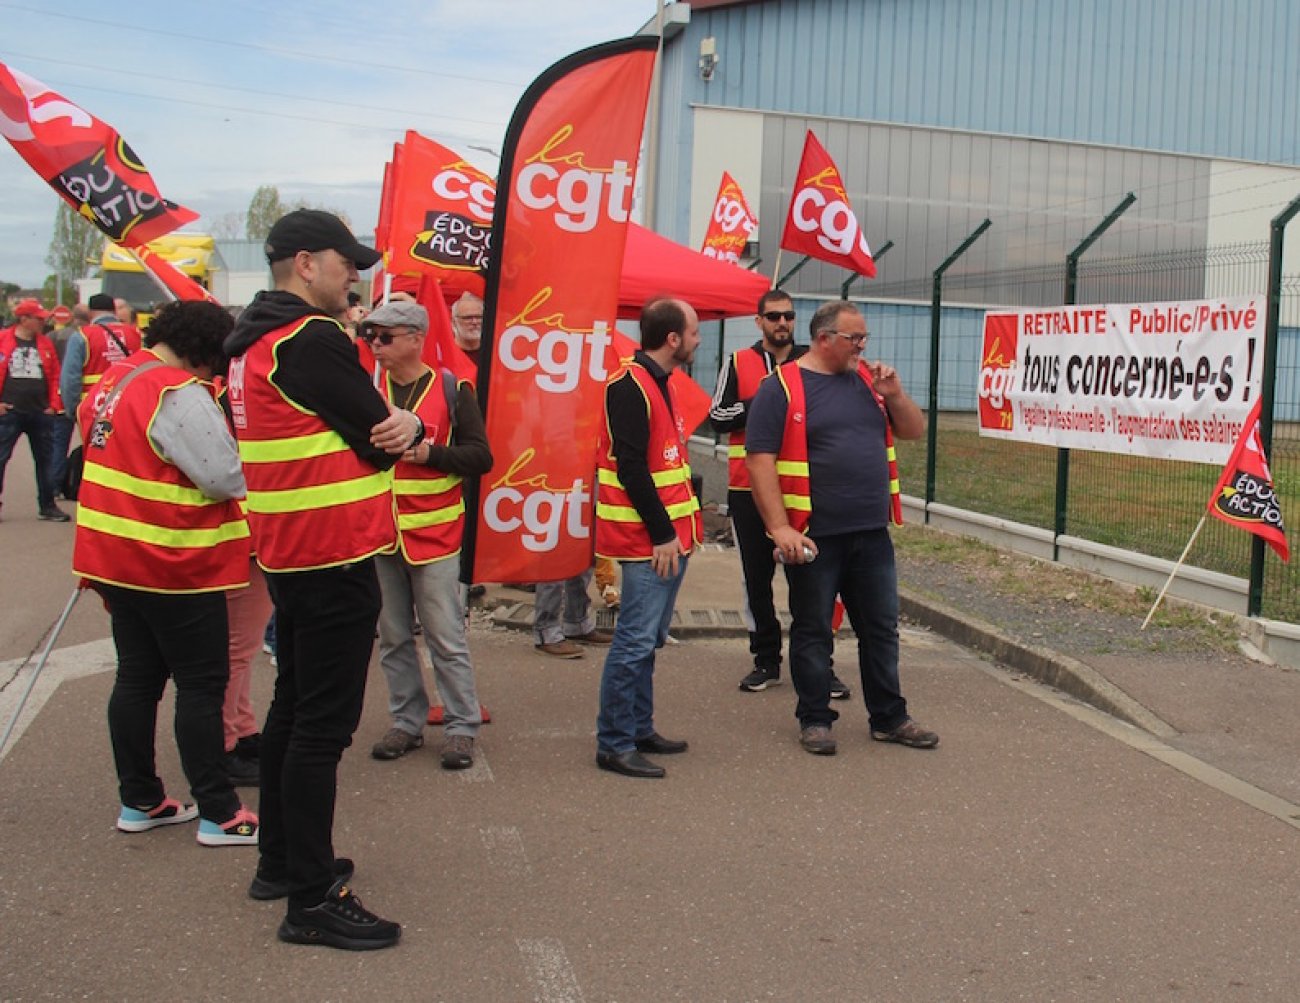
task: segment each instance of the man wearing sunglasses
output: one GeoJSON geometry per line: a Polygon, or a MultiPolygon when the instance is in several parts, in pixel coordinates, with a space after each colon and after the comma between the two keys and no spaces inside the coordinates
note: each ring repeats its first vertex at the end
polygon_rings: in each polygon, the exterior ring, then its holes
{"type": "MultiPolygon", "coordinates": [[[[796,314],[790,296],[781,289],[771,289],[760,296],[755,322],[762,336],[752,345],[731,354],[720,372],[710,413],[713,430],[729,435],[728,464],[728,512],[740,557],[746,602],[744,611],[754,669],[738,684],[741,691],[759,692],[780,682],[781,652],[781,628],[774,604],[772,582],[776,566],[772,546],[753,500],[746,465],[746,426],[749,408],[761,382],[781,364],[801,358],[809,347],[793,343],[796,314]]],[[[831,672],[832,699],[848,699],[851,690],[831,672]]]]}
{"type": "Polygon", "coordinates": [[[905,392],[895,369],[880,362],[866,363],[861,359],[868,337],[865,319],[854,304],[837,300],[819,307],[812,320],[810,350],[796,362],[786,362],[758,390],[749,415],[747,463],[755,504],[786,568],[791,613],[790,658],[803,749],[816,755],[832,755],[837,749],[830,727],[839,715],[829,705],[834,602],[838,592],[858,640],[858,660],[872,739],[917,748],[934,748],[939,736],[919,726],[909,717],[898,674],[898,599],[895,560],[887,524],[902,522],[893,438],[920,439],[925,429],[925,416],[905,392]]]}

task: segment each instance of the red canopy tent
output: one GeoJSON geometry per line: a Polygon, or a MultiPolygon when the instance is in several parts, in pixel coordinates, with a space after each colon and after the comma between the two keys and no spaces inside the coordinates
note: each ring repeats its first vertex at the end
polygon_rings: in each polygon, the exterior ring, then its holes
{"type": "Polygon", "coordinates": [[[759,297],[772,286],[767,277],[690,249],[636,224],[629,224],[619,294],[619,319],[633,319],[639,316],[642,305],[656,294],[670,294],[692,304],[702,321],[755,314],[759,297]]]}

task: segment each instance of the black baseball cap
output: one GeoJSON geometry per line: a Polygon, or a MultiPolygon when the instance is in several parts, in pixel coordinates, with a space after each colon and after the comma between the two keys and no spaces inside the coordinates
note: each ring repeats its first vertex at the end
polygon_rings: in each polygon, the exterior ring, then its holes
{"type": "Polygon", "coordinates": [[[381,260],[382,255],[377,251],[358,242],[345,223],[336,216],[326,211],[311,209],[297,209],[283,216],[273,225],[267,238],[264,249],[269,264],[292,257],[300,251],[312,252],[332,249],[352,261],[359,270],[367,270],[381,260]]]}

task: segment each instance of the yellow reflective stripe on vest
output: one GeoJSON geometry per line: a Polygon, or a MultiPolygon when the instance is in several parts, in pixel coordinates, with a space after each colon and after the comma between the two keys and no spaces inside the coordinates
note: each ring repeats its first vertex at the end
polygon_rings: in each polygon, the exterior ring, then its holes
{"type": "Polygon", "coordinates": [[[77,515],[78,526],[121,538],[172,548],[187,548],[210,547],[249,536],[248,524],[242,520],[234,520],[210,529],[171,529],[82,508],[77,515]]]}
{"type": "MultiPolygon", "coordinates": [[[[641,519],[635,508],[631,506],[618,506],[605,503],[597,503],[597,517],[613,522],[641,523],[641,519]]],[[[698,500],[693,498],[688,501],[667,505],[666,511],[671,520],[675,520],[693,515],[699,508],[698,500]]]]}
{"type": "Polygon", "coordinates": [[[83,388],[88,387],[97,383],[102,379],[102,373],[98,373],[94,374],[83,374],[82,381],[83,388]]]}
{"type": "Polygon", "coordinates": [[[84,482],[100,485],[140,499],[195,507],[211,505],[215,502],[196,488],[152,481],[93,463],[86,465],[83,475],[84,482]]]}
{"type": "Polygon", "coordinates": [[[791,476],[807,478],[809,475],[809,464],[805,461],[783,460],[777,460],[776,467],[776,471],[779,476],[791,476]]]}
{"type": "Polygon", "coordinates": [[[349,448],[341,436],[332,429],[303,436],[279,439],[257,440],[239,439],[238,444],[241,461],[257,463],[283,462],[324,456],[345,451],[349,448]]]}
{"type": "Polygon", "coordinates": [[[728,459],[741,459],[746,457],[747,453],[746,446],[743,442],[739,444],[728,444],[728,459]]]}
{"type": "Polygon", "coordinates": [[[464,514],[465,508],[463,502],[456,505],[427,512],[398,514],[398,526],[400,530],[409,531],[455,522],[464,514]]]}
{"type": "Polygon", "coordinates": [[[391,471],[382,471],[371,475],[340,482],[270,491],[248,491],[248,502],[250,510],[256,514],[280,514],[305,511],[347,504],[372,498],[390,492],[392,488],[391,471]]]}
{"type": "Polygon", "coordinates": [[[810,496],[800,495],[783,494],[783,507],[788,511],[811,511],[811,500],[810,496]]]}
{"type": "Polygon", "coordinates": [[[460,483],[462,479],[457,475],[449,475],[435,479],[421,480],[402,478],[395,479],[395,491],[396,495],[416,496],[440,494],[450,490],[460,483]]]}
{"type": "MultiPolygon", "coordinates": [[[[657,487],[690,482],[691,474],[689,465],[678,468],[656,472],[652,474],[653,483],[657,487]]],[[[617,471],[601,467],[597,469],[597,482],[608,486],[626,490],[617,475],[617,471]]]]}

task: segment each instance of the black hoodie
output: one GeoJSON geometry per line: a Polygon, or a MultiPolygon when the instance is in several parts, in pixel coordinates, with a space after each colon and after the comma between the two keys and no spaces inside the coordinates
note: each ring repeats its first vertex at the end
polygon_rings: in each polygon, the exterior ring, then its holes
{"type": "Polygon", "coordinates": [[[272,383],[293,402],[313,412],[338,433],[359,457],[381,470],[393,467],[400,458],[370,444],[371,428],[388,417],[388,406],[359,363],[356,349],[340,325],[293,293],[278,290],[259,293],[243,312],[223,346],[230,359],[241,356],[264,335],[308,316],[317,317],[281,347],[272,383]]]}

